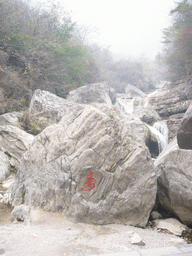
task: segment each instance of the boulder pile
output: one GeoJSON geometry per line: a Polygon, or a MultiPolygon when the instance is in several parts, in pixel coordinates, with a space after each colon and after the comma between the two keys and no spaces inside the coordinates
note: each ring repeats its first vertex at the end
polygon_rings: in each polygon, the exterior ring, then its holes
{"type": "MultiPolygon", "coordinates": [[[[191,107],[186,113],[176,137],[155,160],[152,150],[157,145],[157,140],[149,127],[155,122],[161,120],[163,111],[158,104],[153,109],[153,104],[147,104],[153,99],[145,98],[144,94],[138,98],[129,100],[133,111],[129,112],[117,107],[115,103],[115,92],[105,83],[83,86],[70,93],[67,99],[62,99],[48,92],[38,90],[34,93],[29,110],[29,122],[36,125],[38,135],[34,136],[22,130],[18,120],[13,121],[0,124],[0,156],[3,161],[0,171],[0,179],[2,180],[9,175],[9,170],[14,167],[17,171],[15,181],[1,200],[14,206],[25,205],[32,207],[39,207],[45,210],[59,211],[75,221],[98,224],[123,223],[143,227],[147,225],[150,214],[154,207],[157,195],[162,207],[173,213],[184,223],[188,225],[192,225],[192,176],[191,172],[192,160],[192,151],[187,142],[191,145],[191,107]]],[[[121,97],[120,103],[124,104],[126,97],[121,97]]],[[[184,111],[184,107],[180,107],[179,112],[184,111]]],[[[6,119],[0,117],[0,121],[6,119]]]]}

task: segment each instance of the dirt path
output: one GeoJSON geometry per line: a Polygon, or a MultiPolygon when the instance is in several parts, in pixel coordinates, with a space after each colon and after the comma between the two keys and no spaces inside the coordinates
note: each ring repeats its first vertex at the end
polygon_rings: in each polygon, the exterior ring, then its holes
{"type": "MultiPolygon", "coordinates": [[[[9,222],[7,218],[4,218],[4,222],[0,222],[0,255],[2,253],[7,256],[30,256],[34,255],[39,256],[58,256],[71,255],[76,256],[89,255],[103,253],[108,253],[135,250],[139,249],[140,247],[135,245],[131,245],[130,242],[131,236],[133,232],[138,233],[145,243],[144,248],[148,248],[164,246],[169,246],[175,244],[174,240],[175,236],[157,232],[151,229],[143,229],[122,225],[113,224],[100,226],[78,223],[75,224],[64,218],[60,214],[52,213],[48,213],[38,210],[32,210],[32,222],[29,226],[22,223],[16,224],[9,222]]],[[[184,239],[182,244],[185,244],[184,239]]]]}

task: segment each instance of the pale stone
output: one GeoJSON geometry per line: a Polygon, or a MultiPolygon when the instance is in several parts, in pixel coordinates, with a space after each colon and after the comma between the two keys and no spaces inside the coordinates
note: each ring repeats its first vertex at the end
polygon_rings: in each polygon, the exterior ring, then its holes
{"type": "Polygon", "coordinates": [[[19,118],[21,115],[21,113],[17,112],[10,112],[12,113],[8,113],[1,115],[0,116],[0,125],[8,125],[19,126],[19,118]]]}
{"type": "Polygon", "coordinates": [[[68,101],[71,101],[75,103],[87,104],[96,103],[96,102],[99,103],[112,104],[112,103],[115,99],[115,93],[114,89],[109,86],[106,82],[104,82],[102,83],[90,84],[88,85],[77,88],[77,89],[70,92],[67,98],[68,101]]]}
{"type": "Polygon", "coordinates": [[[170,243],[171,241],[172,245],[183,245],[185,243],[184,239],[177,237],[175,238],[170,238],[170,243]]]}
{"type": "Polygon", "coordinates": [[[9,160],[7,155],[2,151],[0,151],[0,183],[4,181],[7,176],[9,176],[10,172],[9,171],[9,160]]]}
{"type": "Polygon", "coordinates": [[[73,103],[69,103],[67,100],[57,96],[47,91],[42,91],[38,88],[34,93],[30,103],[29,110],[29,122],[30,126],[35,128],[37,132],[40,132],[48,126],[55,123],[58,123],[66,112],[69,107],[73,105],[73,103]]]}
{"type": "Polygon", "coordinates": [[[28,150],[33,141],[34,137],[33,135],[29,134],[17,127],[9,125],[4,125],[6,126],[0,126],[0,147],[2,151],[7,152],[10,156],[14,158],[14,161],[12,161],[12,165],[14,162],[14,165],[17,169],[18,167],[22,156],[25,151],[28,150]]]}
{"type": "Polygon", "coordinates": [[[145,244],[140,236],[136,233],[134,233],[131,238],[131,242],[130,243],[134,245],[144,246],[145,244]]]}
{"type": "Polygon", "coordinates": [[[158,180],[158,198],[161,205],[166,209],[174,213],[180,218],[183,223],[187,225],[192,223],[192,183],[191,185],[192,179],[192,174],[191,170],[192,162],[192,150],[179,149],[176,138],[175,138],[158,157],[154,162],[154,163],[158,170],[159,175],[158,180]]]}
{"type": "Polygon", "coordinates": [[[11,215],[11,221],[21,221],[25,223],[25,224],[29,224],[31,220],[30,215],[30,207],[27,205],[22,204],[18,206],[17,206],[12,210],[11,215]]]}
{"type": "Polygon", "coordinates": [[[145,93],[135,86],[134,86],[130,84],[128,84],[125,88],[125,94],[126,94],[130,97],[145,97],[146,95],[145,93]]]}
{"type": "Polygon", "coordinates": [[[16,181],[7,193],[11,195],[11,202],[14,206],[23,202],[31,206],[40,207],[46,210],[61,211],[69,217],[77,221],[99,224],[114,223],[124,223],[143,227],[147,224],[150,213],[155,203],[157,187],[156,183],[157,179],[153,162],[140,132],[142,124],[133,126],[128,120],[121,120],[121,114],[118,110],[114,111],[114,115],[109,115],[90,105],[76,105],[68,109],[68,110],[59,123],[48,127],[35,137],[30,149],[24,155],[17,176],[16,181]]]}
{"type": "Polygon", "coordinates": [[[135,110],[137,111],[134,111],[134,115],[135,113],[141,120],[141,121],[151,125],[160,120],[161,119],[158,113],[151,107],[141,107],[135,110]]]}
{"type": "Polygon", "coordinates": [[[187,226],[186,226],[177,220],[178,219],[171,218],[167,219],[158,219],[154,220],[154,224],[156,228],[162,230],[166,230],[175,235],[180,236],[181,236],[182,232],[187,229],[187,226]]]}

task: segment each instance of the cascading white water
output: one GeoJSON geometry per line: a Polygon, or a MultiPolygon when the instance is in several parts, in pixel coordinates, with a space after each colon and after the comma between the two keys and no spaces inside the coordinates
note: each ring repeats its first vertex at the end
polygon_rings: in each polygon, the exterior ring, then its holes
{"type": "Polygon", "coordinates": [[[121,110],[122,110],[127,114],[132,114],[134,110],[134,106],[135,98],[131,99],[122,98],[118,98],[115,104],[115,106],[116,106],[121,110]]]}
{"type": "Polygon", "coordinates": [[[136,110],[142,107],[147,107],[149,99],[147,98],[149,97],[141,97],[131,98],[121,97],[117,97],[116,100],[115,106],[116,106],[121,110],[122,110],[127,114],[131,114],[136,110]]]}
{"type": "Polygon", "coordinates": [[[168,144],[168,129],[167,125],[165,121],[159,121],[155,123],[154,124],[151,128],[151,126],[148,126],[153,134],[156,136],[158,143],[159,153],[161,153],[168,144]]]}

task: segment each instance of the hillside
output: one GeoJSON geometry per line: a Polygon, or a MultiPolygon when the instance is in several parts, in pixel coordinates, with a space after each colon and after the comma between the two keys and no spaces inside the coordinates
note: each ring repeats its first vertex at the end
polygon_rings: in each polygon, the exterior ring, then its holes
{"type": "Polygon", "coordinates": [[[0,0],[0,115],[8,112],[24,110],[28,106],[34,91],[38,89],[49,91],[65,99],[69,92],[80,86],[97,82],[106,81],[119,92],[124,92],[124,89],[127,84],[132,84],[143,90],[149,91],[153,89],[156,82],[152,73],[150,63],[137,61],[126,60],[114,61],[112,55],[108,49],[103,49],[95,45],[87,45],[86,41],[81,34],[81,29],[77,24],[73,23],[70,16],[63,7],[53,1],[49,1],[49,6],[31,7],[25,2],[21,0],[0,0]]]}

